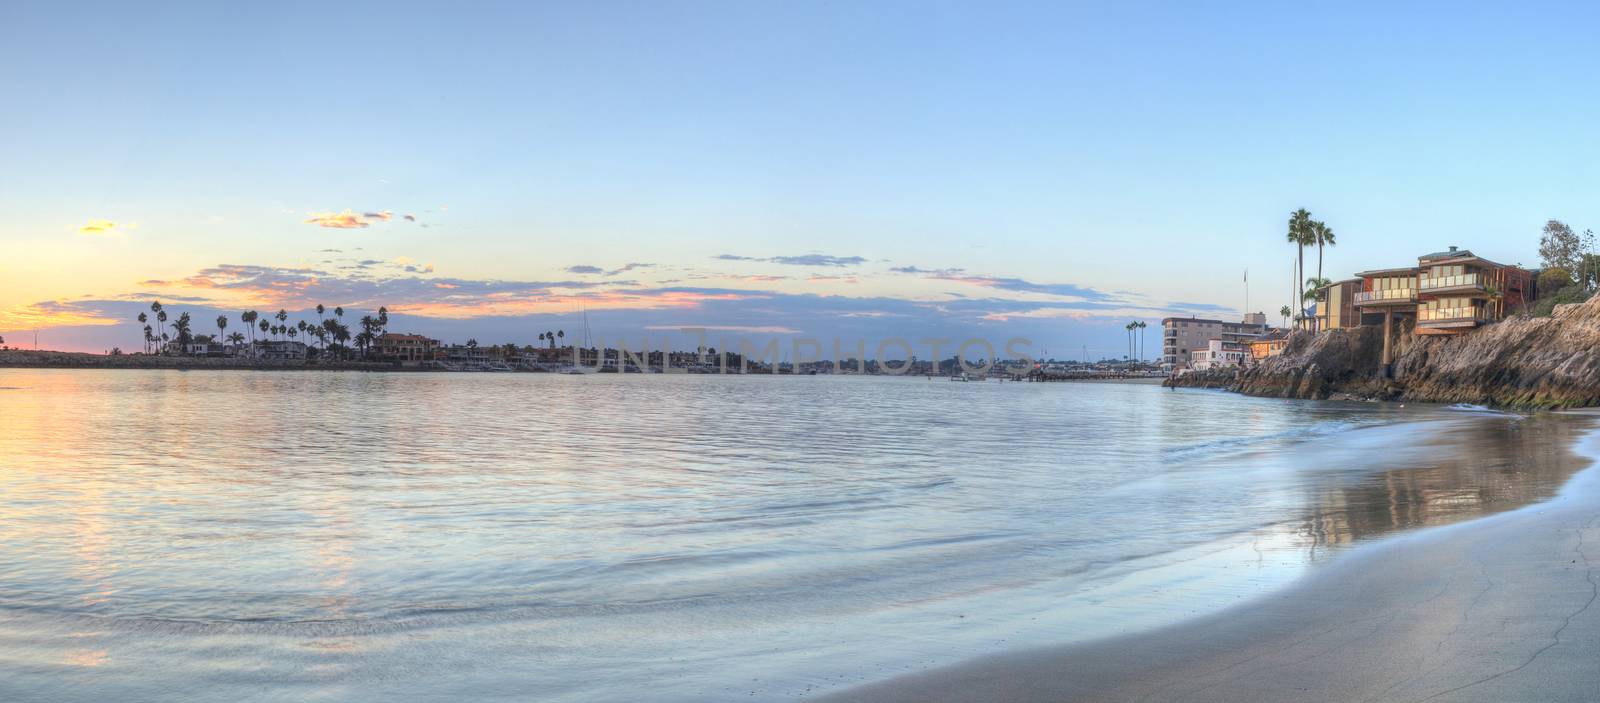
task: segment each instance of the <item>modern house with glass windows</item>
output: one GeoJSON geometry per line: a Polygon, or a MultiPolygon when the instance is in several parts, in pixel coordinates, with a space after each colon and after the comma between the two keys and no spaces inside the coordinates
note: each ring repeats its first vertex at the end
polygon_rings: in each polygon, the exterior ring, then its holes
{"type": "Polygon", "coordinates": [[[1520,267],[1498,264],[1452,246],[1448,250],[1419,257],[1417,266],[1369,271],[1358,274],[1361,283],[1353,302],[1363,325],[1383,325],[1385,330],[1382,363],[1386,366],[1392,362],[1392,332],[1396,318],[1413,318],[1416,335],[1441,335],[1458,334],[1503,318],[1509,313],[1520,309],[1533,298],[1533,273],[1520,267]]]}
{"type": "Polygon", "coordinates": [[[1518,267],[1500,264],[1476,256],[1470,251],[1450,247],[1448,251],[1434,253],[1419,258],[1418,288],[1417,333],[1431,335],[1459,334],[1484,324],[1502,319],[1509,313],[1520,309],[1533,298],[1534,279],[1532,272],[1518,267]]]}

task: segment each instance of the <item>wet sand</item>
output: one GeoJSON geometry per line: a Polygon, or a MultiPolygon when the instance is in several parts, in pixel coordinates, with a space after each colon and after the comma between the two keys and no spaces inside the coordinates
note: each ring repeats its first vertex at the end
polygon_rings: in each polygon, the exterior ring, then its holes
{"type": "MultiPolygon", "coordinates": [[[[1318,568],[1294,586],[1245,605],[1160,630],[1077,645],[1000,655],[856,688],[825,699],[833,701],[1044,701],[1594,701],[1600,694],[1600,572],[1600,469],[1592,466],[1577,474],[1555,499],[1471,521],[1403,534],[1360,546],[1318,568]]],[[[1600,453],[1600,431],[1590,431],[1578,443],[1576,460],[1592,463],[1600,453]]]]}

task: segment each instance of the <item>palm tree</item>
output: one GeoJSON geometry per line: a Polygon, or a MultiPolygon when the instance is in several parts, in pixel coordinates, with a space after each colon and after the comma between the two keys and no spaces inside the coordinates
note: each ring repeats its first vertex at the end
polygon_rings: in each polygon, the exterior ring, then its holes
{"type": "MultiPolygon", "coordinates": [[[[1313,230],[1311,216],[1307,210],[1300,208],[1291,214],[1288,223],[1287,241],[1298,247],[1296,281],[1301,281],[1304,277],[1304,247],[1316,244],[1313,230]]],[[[1298,289],[1296,304],[1304,299],[1304,287],[1298,289]]]]}
{"type": "Polygon", "coordinates": [[[545,338],[549,341],[549,346],[552,350],[555,348],[554,339],[554,334],[548,330],[545,334],[545,338]]]}
{"type": "Polygon", "coordinates": [[[562,338],[564,341],[564,330],[558,330],[557,333],[558,338],[562,338]]]}
{"type": "Polygon", "coordinates": [[[340,345],[341,349],[341,356],[345,355],[344,350],[348,349],[348,343],[351,338],[349,327],[334,320],[328,322],[333,323],[333,327],[330,332],[333,336],[336,343],[340,345]]]}
{"type": "Polygon", "coordinates": [[[268,319],[260,319],[257,326],[263,335],[268,335],[270,332],[271,326],[268,319]]]}
{"type": "Polygon", "coordinates": [[[250,336],[250,340],[253,348],[255,341],[255,322],[259,317],[259,313],[255,311],[246,311],[241,314],[241,321],[249,332],[250,336]]]}
{"type": "Polygon", "coordinates": [[[1145,334],[1144,330],[1148,327],[1147,322],[1143,321],[1139,321],[1137,324],[1139,329],[1139,353],[1140,361],[1143,362],[1143,347],[1145,340],[1145,334]]]}
{"type": "MultiPolygon", "coordinates": [[[[1332,280],[1319,277],[1312,277],[1305,280],[1307,288],[1304,294],[1304,302],[1316,303],[1318,297],[1318,291],[1326,286],[1331,285],[1332,280]]],[[[1320,323],[1322,311],[1319,310],[1317,316],[1312,318],[1312,332],[1320,331],[1320,323]]]]}
{"type": "MultiPolygon", "coordinates": [[[[167,341],[169,338],[165,328],[165,324],[168,318],[168,316],[165,310],[158,310],[156,316],[158,324],[157,326],[160,331],[160,337],[162,341],[167,341]]],[[[153,303],[153,307],[159,305],[159,303],[153,303]]],[[[165,353],[166,349],[161,349],[162,353],[165,353]]]]}
{"type": "Polygon", "coordinates": [[[1284,325],[1287,329],[1289,325],[1289,319],[1293,313],[1291,309],[1288,305],[1284,305],[1279,311],[1284,320],[1284,325]]]}
{"type": "Polygon", "coordinates": [[[224,340],[225,334],[225,329],[228,323],[227,315],[219,315],[216,320],[216,323],[219,331],[217,337],[215,338],[219,343],[224,340]]]}
{"type": "Polygon", "coordinates": [[[246,338],[244,334],[237,331],[228,335],[227,341],[236,346],[242,345],[246,338]]]}
{"type": "Polygon", "coordinates": [[[185,312],[180,314],[174,324],[174,329],[176,333],[176,340],[180,348],[180,354],[186,354],[188,345],[193,339],[190,329],[191,325],[189,313],[185,312]]]}
{"type": "Polygon", "coordinates": [[[326,338],[320,330],[325,329],[325,319],[324,317],[325,309],[324,305],[318,303],[315,309],[319,317],[319,322],[317,326],[318,331],[316,334],[322,347],[321,351],[326,353],[326,338]]]}
{"type": "Polygon", "coordinates": [[[541,333],[537,336],[538,340],[542,342],[546,339],[546,335],[545,333],[541,333]]]}
{"type": "Polygon", "coordinates": [[[1322,279],[1323,250],[1324,246],[1336,246],[1335,233],[1321,221],[1317,221],[1312,224],[1312,237],[1318,249],[1318,257],[1317,278],[1322,279]]]}
{"type": "Polygon", "coordinates": [[[149,344],[150,336],[148,333],[148,325],[146,324],[148,320],[147,313],[141,312],[137,317],[138,322],[142,325],[144,325],[146,330],[145,339],[145,353],[149,354],[149,344]]]}

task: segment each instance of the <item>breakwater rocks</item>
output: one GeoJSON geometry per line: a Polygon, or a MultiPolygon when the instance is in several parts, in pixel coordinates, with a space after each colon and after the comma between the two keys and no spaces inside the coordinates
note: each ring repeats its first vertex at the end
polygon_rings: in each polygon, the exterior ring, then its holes
{"type": "Polygon", "coordinates": [[[1381,364],[1382,328],[1377,326],[1332,330],[1317,334],[1298,332],[1292,335],[1283,353],[1239,372],[1191,374],[1167,381],[1171,386],[1224,388],[1256,396],[1314,399],[1345,398],[1476,404],[1520,408],[1556,408],[1600,405],[1600,299],[1599,295],[1586,303],[1558,306],[1551,318],[1515,317],[1457,336],[1415,336],[1409,324],[1397,325],[1393,339],[1395,350],[1392,377],[1386,377],[1381,364]]]}
{"type": "Polygon", "coordinates": [[[255,360],[236,358],[178,357],[135,354],[111,355],[48,351],[14,350],[0,350],[0,367],[107,369],[229,369],[252,370],[329,370],[392,371],[409,370],[388,362],[362,362],[350,361],[322,363],[299,360],[255,360]]]}

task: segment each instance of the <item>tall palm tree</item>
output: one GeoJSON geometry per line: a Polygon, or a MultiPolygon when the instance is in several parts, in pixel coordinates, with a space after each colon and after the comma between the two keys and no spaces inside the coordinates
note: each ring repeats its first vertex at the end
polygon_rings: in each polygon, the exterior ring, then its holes
{"type": "Polygon", "coordinates": [[[546,338],[546,334],[544,333],[540,333],[537,338],[541,342],[543,342],[546,338]]]}
{"type": "Polygon", "coordinates": [[[1284,325],[1287,329],[1289,325],[1289,320],[1292,314],[1291,309],[1287,304],[1280,309],[1280,314],[1284,320],[1284,325]]]}
{"type": "Polygon", "coordinates": [[[270,332],[271,326],[268,319],[260,319],[257,326],[263,335],[268,335],[270,332]]]}
{"type": "Polygon", "coordinates": [[[1317,273],[1317,278],[1322,279],[1323,250],[1324,246],[1336,246],[1335,232],[1320,221],[1312,222],[1312,236],[1317,247],[1318,262],[1317,273]]]}
{"type": "Polygon", "coordinates": [[[144,325],[146,330],[145,339],[145,353],[149,354],[149,340],[150,336],[148,333],[148,315],[142,311],[137,317],[138,322],[142,325],[144,325]]]}
{"type": "Polygon", "coordinates": [[[564,330],[558,330],[557,333],[557,337],[563,339],[564,341],[564,330]]]}
{"type": "Polygon", "coordinates": [[[241,321],[245,326],[250,336],[250,340],[253,348],[255,341],[255,322],[259,317],[259,313],[255,311],[246,311],[241,314],[241,321]]]}
{"type": "Polygon", "coordinates": [[[228,323],[227,315],[219,315],[216,320],[216,323],[219,331],[216,340],[219,343],[223,342],[225,338],[225,329],[228,323]]]}
{"type": "MultiPolygon", "coordinates": [[[[1315,244],[1311,215],[1306,209],[1300,208],[1291,214],[1288,223],[1287,242],[1297,246],[1297,264],[1296,279],[1297,283],[1304,280],[1304,247],[1315,244]]],[[[1298,305],[1303,301],[1305,292],[1303,286],[1298,289],[1295,304],[1298,305]]]]}
{"type": "Polygon", "coordinates": [[[1143,321],[1139,321],[1137,324],[1139,329],[1139,356],[1141,363],[1143,360],[1143,347],[1145,343],[1145,334],[1144,330],[1148,327],[1147,322],[1143,321]]]}
{"type": "Polygon", "coordinates": [[[555,348],[554,339],[554,334],[548,331],[545,333],[545,337],[549,342],[549,346],[552,350],[555,348]]]}

